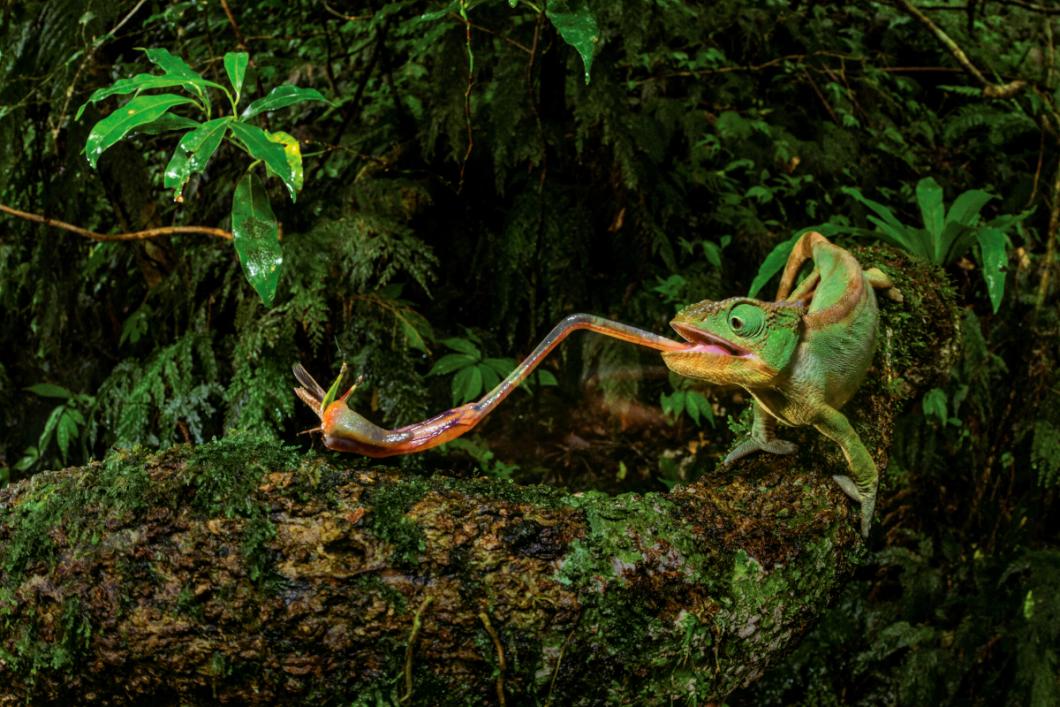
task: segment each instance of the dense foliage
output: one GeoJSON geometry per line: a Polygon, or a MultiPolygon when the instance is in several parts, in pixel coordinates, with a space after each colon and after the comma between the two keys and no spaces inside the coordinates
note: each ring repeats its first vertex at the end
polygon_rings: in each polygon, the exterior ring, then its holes
{"type": "MultiPolygon", "coordinates": [[[[356,407],[385,424],[405,423],[477,394],[565,314],[588,310],[661,332],[680,304],[747,291],[767,254],[812,224],[840,239],[948,240],[932,252],[964,303],[963,347],[948,380],[906,416],[886,477],[872,557],[815,632],[737,703],[1057,704],[1060,700],[1060,546],[1052,523],[1060,480],[1060,320],[1057,303],[1056,241],[1060,224],[1060,68],[1053,36],[1060,6],[1011,0],[940,4],[791,2],[566,2],[490,1],[333,3],[35,0],[4,3],[0,20],[0,204],[106,234],[177,225],[227,227],[233,188],[248,166],[226,142],[203,171],[187,174],[182,199],[174,202],[163,172],[177,141],[167,132],[138,133],[103,152],[93,172],[82,149],[92,127],[119,103],[90,104],[79,121],[74,116],[93,91],[150,69],[140,48],[167,48],[212,82],[226,83],[225,53],[248,52],[245,100],[261,99],[279,84],[313,87],[329,99],[262,116],[266,131],[280,125],[301,143],[305,186],[294,204],[276,179],[266,183],[282,232],[283,270],[270,308],[244,279],[236,251],[225,241],[194,233],[120,242],[95,240],[8,214],[0,222],[0,472],[8,479],[101,456],[110,446],[166,446],[248,428],[292,439],[311,419],[295,406],[289,366],[297,360],[325,378],[344,361],[364,379],[355,394],[356,407]]],[[[620,344],[586,338],[564,347],[532,395],[515,399],[480,434],[440,452],[500,476],[622,489],[670,486],[723,454],[744,405],[732,392],[704,389],[665,376],[656,360],[620,344]]]]}

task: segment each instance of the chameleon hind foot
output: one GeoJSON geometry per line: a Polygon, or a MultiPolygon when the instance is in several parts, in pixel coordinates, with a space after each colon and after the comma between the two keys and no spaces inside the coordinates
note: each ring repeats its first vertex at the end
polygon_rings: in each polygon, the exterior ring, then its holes
{"type": "Polygon", "coordinates": [[[724,463],[729,464],[743,457],[758,451],[781,455],[793,454],[798,448],[794,443],[784,440],[775,438],[771,439],[756,439],[752,437],[736,446],[725,458],[724,463]]]}
{"type": "Polygon", "coordinates": [[[874,484],[873,488],[859,489],[856,483],[849,476],[841,475],[834,475],[833,479],[850,498],[859,503],[860,507],[861,533],[864,538],[868,537],[876,502],[877,490],[874,484]]]}

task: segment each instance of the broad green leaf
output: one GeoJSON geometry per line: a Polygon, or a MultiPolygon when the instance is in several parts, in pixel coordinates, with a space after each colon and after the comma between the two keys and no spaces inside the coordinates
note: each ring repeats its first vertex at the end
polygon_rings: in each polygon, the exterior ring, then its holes
{"type": "Polygon", "coordinates": [[[986,227],[977,230],[977,239],[980,249],[980,264],[994,313],[998,312],[1004,294],[1005,282],[1005,274],[1003,269],[1007,261],[1006,242],[1006,236],[1001,230],[986,227]]]}
{"type": "Polygon", "coordinates": [[[505,377],[511,373],[516,367],[516,362],[511,358],[503,357],[505,358],[488,358],[484,359],[483,363],[497,373],[500,377],[505,377]]]}
{"type": "Polygon", "coordinates": [[[483,390],[488,391],[496,387],[501,381],[501,377],[494,368],[480,363],[478,366],[481,372],[483,381],[483,390]]]}
{"type": "Polygon", "coordinates": [[[234,119],[226,117],[209,121],[184,135],[180,141],[165,169],[164,176],[164,188],[173,189],[175,200],[180,201],[182,197],[182,189],[191,175],[203,171],[224,137],[227,127],[234,119]]]}
{"type": "Polygon", "coordinates": [[[239,121],[233,121],[229,124],[232,134],[236,136],[249,154],[256,159],[262,160],[268,168],[282,180],[287,187],[292,201],[296,201],[297,191],[297,185],[283,146],[269,139],[268,135],[258,127],[239,121]]]}
{"type": "Polygon", "coordinates": [[[39,396],[66,399],[73,397],[73,393],[64,387],[55,384],[45,383],[40,383],[30,386],[24,389],[39,396]]]}
{"type": "Polygon", "coordinates": [[[469,402],[479,396],[483,389],[482,373],[478,366],[470,366],[459,370],[452,380],[451,389],[454,404],[461,404],[469,402]]]}
{"type": "Polygon", "coordinates": [[[205,81],[201,75],[193,70],[182,58],[174,55],[166,49],[162,48],[148,48],[143,50],[150,61],[163,70],[164,73],[194,81],[205,81]]]}
{"type": "Polygon", "coordinates": [[[136,133],[146,135],[157,135],[168,131],[190,129],[194,129],[201,125],[199,122],[176,114],[167,113],[151,123],[137,128],[136,133]]]}
{"type": "Polygon", "coordinates": [[[245,120],[262,113],[308,101],[316,101],[329,102],[318,90],[290,85],[282,85],[275,88],[266,96],[253,102],[243,111],[241,118],[245,120]]]}
{"type": "MultiPolygon", "coordinates": [[[[120,79],[110,86],[98,89],[92,93],[88,100],[80,106],[75,116],[76,121],[81,118],[86,107],[91,103],[96,103],[112,95],[125,95],[145,90],[178,87],[184,87],[192,90],[194,82],[185,77],[167,74],[167,75],[140,74],[131,78],[120,79]]],[[[203,87],[208,86],[222,88],[217,84],[203,80],[199,80],[203,87]]],[[[200,91],[194,91],[197,95],[200,91]]]]}
{"type": "Polygon", "coordinates": [[[300,191],[303,185],[304,174],[299,142],[295,137],[283,131],[278,131],[274,132],[267,132],[266,134],[270,140],[283,146],[285,155],[292,174],[297,191],[300,191]]]}
{"type": "Polygon", "coordinates": [[[975,226],[982,207],[990,200],[994,198],[990,193],[981,190],[973,189],[964,192],[955,199],[948,211],[945,219],[947,223],[955,222],[967,226],[975,226]]]}
{"type": "Polygon", "coordinates": [[[197,94],[206,104],[209,111],[210,102],[206,89],[207,85],[224,91],[224,87],[216,83],[208,81],[195,71],[181,58],[174,55],[164,48],[150,48],[144,50],[149,60],[163,70],[164,74],[185,79],[186,83],[185,88],[197,94]]]}
{"type": "Polygon", "coordinates": [[[241,91],[244,81],[247,67],[249,60],[249,55],[244,52],[231,52],[224,55],[224,65],[229,80],[234,90],[235,96],[235,102],[238,104],[241,95],[241,91]]]}
{"type": "Polygon", "coordinates": [[[447,354],[436,361],[428,373],[427,376],[440,375],[444,375],[476,364],[479,358],[459,353],[447,354]]]}
{"type": "Polygon", "coordinates": [[[932,246],[932,262],[939,264],[944,254],[945,249],[942,240],[942,236],[945,219],[945,209],[943,203],[943,190],[933,177],[928,177],[919,181],[916,187],[916,199],[921,212],[923,223],[932,246]]]}
{"type": "Polygon", "coordinates": [[[841,191],[845,194],[853,198],[872,210],[885,222],[891,226],[894,230],[908,230],[907,226],[897,219],[893,212],[885,206],[864,196],[858,189],[851,187],[842,187],[841,191]]]}
{"type": "Polygon", "coordinates": [[[692,416],[698,426],[699,423],[700,414],[712,427],[715,426],[715,420],[710,402],[702,392],[690,390],[686,397],[686,408],[690,410],[694,409],[697,413],[692,416]]]}
{"type": "Polygon", "coordinates": [[[451,349],[474,357],[477,359],[481,358],[481,352],[473,343],[463,338],[455,337],[441,340],[442,344],[451,349]]]}
{"type": "Polygon", "coordinates": [[[564,41],[578,52],[584,64],[584,76],[586,85],[590,80],[590,73],[595,47],[600,42],[599,28],[586,0],[549,0],[546,9],[546,15],[564,41]]]}
{"type": "Polygon", "coordinates": [[[115,144],[133,129],[154,121],[176,106],[193,103],[192,99],[172,94],[136,96],[126,104],[97,123],[92,129],[86,141],[85,151],[89,164],[95,168],[100,155],[107,149],[115,144]]]}
{"type": "Polygon", "coordinates": [[[774,247],[764,260],[759,269],[751,285],[748,296],[755,297],[758,293],[770,280],[776,274],[781,271],[801,234],[800,233],[774,247]]]}
{"type": "Polygon", "coordinates": [[[234,193],[232,211],[232,228],[235,247],[246,277],[266,306],[271,306],[274,299],[282,267],[282,252],[278,238],[278,226],[263,184],[254,173],[248,173],[238,183],[234,193]]]}

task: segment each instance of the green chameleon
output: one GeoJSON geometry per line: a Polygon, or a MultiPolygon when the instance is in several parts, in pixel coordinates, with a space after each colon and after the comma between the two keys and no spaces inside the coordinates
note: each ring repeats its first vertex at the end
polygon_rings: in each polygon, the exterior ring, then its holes
{"type": "Polygon", "coordinates": [[[796,450],[795,444],[775,438],[776,422],[791,426],[812,426],[839,445],[849,465],[851,475],[833,477],[845,493],[861,505],[861,534],[867,537],[875,505],[878,475],[874,460],[845,416],[839,410],[860,386],[874,354],[878,314],[873,288],[892,287],[889,278],[877,269],[863,270],[853,256],[814,231],[801,236],[786,263],[775,303],[740,297],[699,303],[682,310],[670,324],[685,341],[680,343],[627,325],[586,314],[571,315],[558,324],[511,374],[480,400],[451,409],[425,421],[392,430],[380,428],[346,406],[351,391],[335,399],[342,373],[327,392],[298,364],[293,369],[300,386],[294,392],[318,414],[326,448],[382,457],[421,451],[453,439],[470,430],[518,386],[559,342],[575,330],[586,329],[661,351],[665,364],[676,373],[718,384],[740,385],[756,399],[751,438],[739,444],[726,458],[726,464],[757,450],[786,455],[796,450]],[[814,268],[796,287],[796,279],[805,261],[812,259],[814,268]]]}

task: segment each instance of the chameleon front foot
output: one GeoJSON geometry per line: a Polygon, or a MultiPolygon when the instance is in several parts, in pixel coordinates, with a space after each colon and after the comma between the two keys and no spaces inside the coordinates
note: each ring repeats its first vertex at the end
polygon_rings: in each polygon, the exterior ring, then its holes
{"type": "Polygon", "coordinates": [[[876,484],[859,489],[858,485],[849,476],[841,475],[834,475],[833,478],[843,491],[853,500],[860,504],[861,533],[864,538],[868,537],[876,502],[877,491],[876,484]]]}

